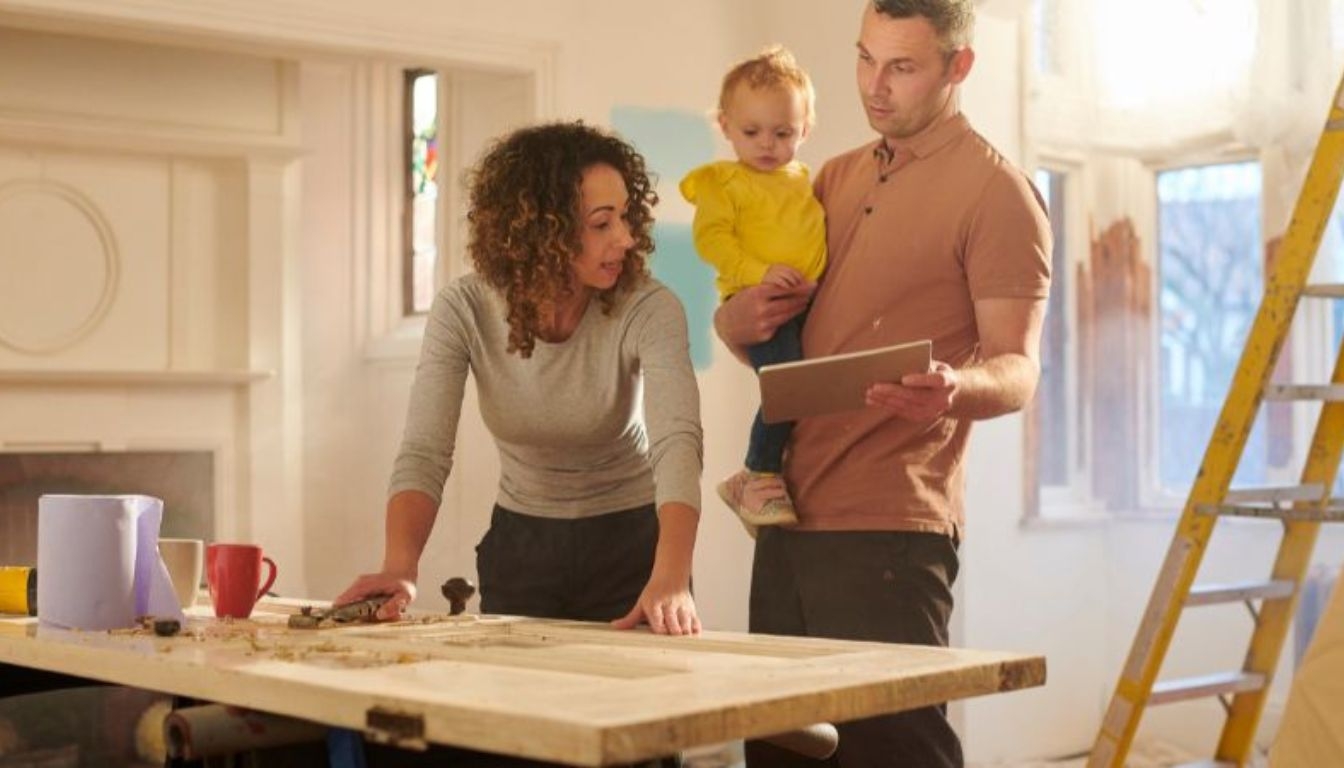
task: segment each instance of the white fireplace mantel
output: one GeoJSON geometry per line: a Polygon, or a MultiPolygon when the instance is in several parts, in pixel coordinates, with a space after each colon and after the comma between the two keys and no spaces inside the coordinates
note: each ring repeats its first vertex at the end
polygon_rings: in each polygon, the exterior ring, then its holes
{"type": "Polygon", "coordinates": [[[0,385],[57,386],[135,386],[202,387],[223,386],[227,387],[244,386],[273,378],[276,372],[269,370],[188,370],[166,371],[114,370],[11,370],[0,370],[0,385]]]}
{"type": "Polygon", "coordinates": [[[287,566],[276,588],[303,594],[301,356],[299,346],[299,64],[294,58],[191,48],[81,32],[81,25],[8,24],[7,6],[0,4],[0,61],[32,73],[33,84],[0,84],[0,266],[4,311],[0,313],[0,452],[208,451],[215,458],[213,539],[255,541],[287,566]],[[92,85],[67,75],[72,62],[93,74],[92,85]],[[78,130],[60,130],[76,112],[82,116],[78,130]]]}
{"type": "MultiPolygon", "coordinates": [[[[355,2],[241,0],[214,5],[182,0],[0,0],[0,58],[34,75],[0,90],[0,184],[13,177],[27,184],[11,204],[52,210],[72,222],[62,242],[79,236],[99,247],[81,250],[51,248],[61,258],[24,260],[29,289],[8,292],[34,305],[31,319],[17,308],[0,314],[0,332],[27,322],[7,347],[0,337],[0,451],[209,449],[216,457],[215,537],[256,541],[285,564],[276,587],[286,593],[305,594],[305,466],[302,269],[301,170],[311,148],[300,125],[306,98],[325,98],[321,90],[301,95],[303,69],[325,65],[330,55],[387,61],[363,66],[371,72],[404,62],[489,75],[461,80],[457,98],[479,94],[490,108],[453,127],[454,151],[463,155],[510,122],[555,115],[557,42],[484,31],[461,13],[407,15],[355,2]],[[101,85],[68,74],[75,61],[101,85]],[[507,100],[493,86],[501,76],[511,82],[507,100]],[[34,297],[71,294],[69,306],[34,297]],[[70,266],[70,253],[93,254],[70,266]],[[80,106],[80,120],[69,119],[72,103],[80,106]]],[[[397,287],[380,260],[393,241],[388,202],[365,203],[360,196],[351,209],[355,316],[359,343],[372,343],[388,331],[384,302],[397,287]]],[[[353,174],[369,200],[381,200],[382,126],[371,109],[386,106],[360,70],[329,97],[349,100],[353,174]]],[[[9,229],[27,229],[15,213],[9,229]]]]}

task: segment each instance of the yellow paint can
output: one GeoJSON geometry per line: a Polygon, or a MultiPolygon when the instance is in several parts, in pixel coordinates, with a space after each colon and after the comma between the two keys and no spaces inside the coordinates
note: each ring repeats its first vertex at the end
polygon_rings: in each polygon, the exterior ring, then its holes
{"type": "Polygon", "coordinates": [[[15,614],[32,616],[36,615],[36,569],[28,567],[0,566],[0,614],[15,614]]]}

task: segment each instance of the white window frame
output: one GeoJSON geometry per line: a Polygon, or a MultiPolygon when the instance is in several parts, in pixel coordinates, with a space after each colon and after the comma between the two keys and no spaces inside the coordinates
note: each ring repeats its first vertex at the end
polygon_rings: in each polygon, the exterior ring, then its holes
{"type": "Polygon", "coordinates": [[[486,141],[514,125],[545,118],[553,112],[554,50],[546,44],[526,44],[511,56],[513,66],[501,67],[498,63],[439,59],[409,60],[388,59],[362,62],[355,101],[356,140],[368,150],[355,160],[363,194],[352,212],[355,220],[366,219],[370,227],[357,238],[364,268],[355,294],[361,305],[361,333],[365,361],[411,364],[417,359],[427,318],[426,314],[406,314],[403,304],[405,175],[405,70],[429,69],[439,73],[439,160],[436,175],[439,186],[435,278],[436,289],[469,270],[466,254],[466,196],[461,182],[486,141]],[[479,85],[484,80],[508,80],[516,97],[503,119],[488,117],[501,92],[479,85]]]}
{"type": "MultiPolygon", "coordinates": [[[[1083,437],[1091,434],[1091,411],[1081,412],[1079,381],[1080,349],[1078,324],[1077,269],[1090,258],[1090,241],[1085,193],[1090,182],[1087,163],[1078,155],[1065,152],[1044,152],[1038,154],[1031,168],[1053,172],[1064,175],[1064,192],[1063,199],[1065,243],[1065,292],[1062,307],[1069,332],[1065,344],[1068,363],[1065,374],[1066,408],[1066,450],[1069,457],[1067,482],[1063,485],[1038,485],[1039,507],[1036,516],[1042,519],[1058,519],[1097,511],[1100,507],[1091,492],[1092,462],[1090,442],[1083,437]]],[[[1052,292],[1061,281],[1052,280],[1052,292]]]]}
{"type": "MultiPolygon", "coordinates": [[[[1152,244],[1151,248],[1154,307],[1151,329],[1150,347],[1154,364],[1151,379],[1146,382],[1152,417],[1141,424],[1140,435],[1143,452],[1142,488],[1140,494],[1140,514],[1174,515],[1182,512],[1190,489],[1164,489],[1161,482],[1160,451],[1161,421],[1160,404],[1161,336],[1160,282],[1162,270],[1159,238],[1157,181],[1160,173],[1194,167],[1251,162],[1261,163],[1262,181],[1260,210],[1262,218],[1261,242],[1257,244],[1257,251],[1262,257],[1267,233],[1263,222],[1266,188],[1263,160],[1254,149],[1241,147],[1217,151],[1195,151],[1148,165],[1152,182],[1148,189],[1146,240],[1152,244]]],[[[1295,438],[1290,469],[1301,465],[1296,461],[1302,450],[1301,441],[1295,438]]],[[[1266,479],[1266,484],[1295,483],[1296,477],[1290,480],[1272,473],[1266,479]]],[[[1295,370],[1299,364],[1300,355],[1294,355],[1295,370]]],[[[1298,323],[1294,324],[1292,335],[1298,335],[1298,323]]],[[[1294,434],[1299,434],[1295,417],[1294,434]]]]}

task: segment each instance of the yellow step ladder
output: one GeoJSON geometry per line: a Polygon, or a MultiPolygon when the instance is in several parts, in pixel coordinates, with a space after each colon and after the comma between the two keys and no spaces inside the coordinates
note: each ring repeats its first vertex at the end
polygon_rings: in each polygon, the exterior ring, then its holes
{"type": "Polygon", "coordinates": [[[1250,759],[1255,731],[1298,599],[1321,522],[1344,521],[1344,500],[1330,498],[1344,445],[1344,348],[1337,355],[1331,383],[1324,385],[1272,385],[1269,380],[1301,297],[1344,299],[1344,284],[1308,285],[1307,280],[1344,175],[1344,82],[1342,78],[1325,125],[1223,407],[1090,756],[1088,768],[1122,768],[1146,707],[1198,698],[1219,697],[1228,715],[1210,766],[1242,766],[1250,759]],[[1322,406],[1299,486],[1231,491],[1230,484],[1263,399],[1322,401],[1322,406]],[[1192,678],[1157,681],[1157,675],[1184,608],[1245,601],[1255,621],[1242,669],[1192,678]],[[1284,534],[1268,579],[1231,584],[1194,585],[1195,577],[1216,523],[1221,516],[1267,517],[1282,520],[1284,534]]]}

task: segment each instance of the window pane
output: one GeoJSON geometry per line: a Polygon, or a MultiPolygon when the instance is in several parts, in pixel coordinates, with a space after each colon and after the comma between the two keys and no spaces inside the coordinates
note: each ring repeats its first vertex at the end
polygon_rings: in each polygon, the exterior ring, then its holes
{"type": "MultiPolygon", "coordinates": [[[[1313,282],[1334,283],[1344,283],[1344,194],[1337,199],[1335,208],[1324,232],[1318,249],[1316,268],[1313,272],[1313,282]]],[[[1332,347],[1327,353],[1330,363],[1334,363],[1344,343],[1344,300],[1332,300],[1330,314],[1332,347]]],[[[1337,474],[1334,496],[1344,496],[1344,472],[1337,474]]]]}
{"type": "Polygon", "coordinates": [[[1035,64],[1037,73],[1060,74],[1060,65],[1058,53],[1059,7],[1058,0],[1035,0],[1033,7],[1033,23],[1035,39],[1035,64]]]}
{"type": "Polygon", "coordinates": [[[1052,283],[1042,335],[1041,358],[1041,375],[1036,396],[1036,415],[1038,419],[1037,462],[1039,483],[1044,486],[1064,486],[1070,484],[1069,447],[1072,443],[1069,432],[1067,374],[1071,364],[1068,355],[1068,326],[1066,312],[1067,269],[1065,255],[1065,220],[1064,195],[1065,173],[1038,168],[1033,179],[1047,206],[1054,240],[1052,255],[1052,283]]]}
{"type": "Polygon", "coordinates": [[[438,76],[430,72],[415,71],[407,73],[407,113],[409,128],[406,250],[403,272],[404,314],[427,313],[434,294],[434,277],[437,249],[438,93],[438,76]]]}
{"type": "MultiPolygon", "coordinates": [[[[1223,403],[1264,289],[1260,221],[1261,171],[1255,162],[1182,168],[1158,174],[1160,333],[1159,448],[1159,479],[1164,490],[1184,495],[1195,476],[1223,403]]],[[[1265,483],[1267,455],[1261,416],[1248,442],[1234,481],[1239,486],[1265,483]]]]}
{"type": "MultiPolygon", "coordinates": [[[[1344,355],[1344,300],[1335,300],[1332,321],[1334,344],[1331,354],[1336,355],[1344,355]]],[[[1344,497],[1344,472],[1337,471],[1335,487],[1333,495],[1339,497],[1344,497]]],[[[1335,282],[1344,282],[1340,277],[1336,277],[1335,282]]],[[[1336,213],[1337,227],[1339,220],[1336,213]]]]}

